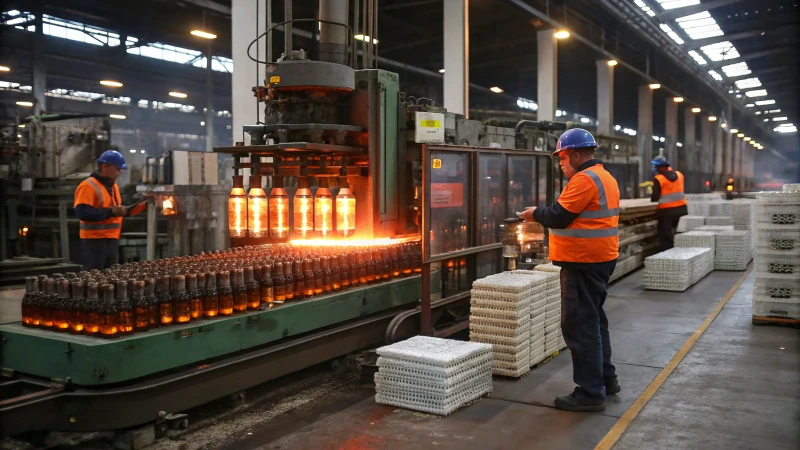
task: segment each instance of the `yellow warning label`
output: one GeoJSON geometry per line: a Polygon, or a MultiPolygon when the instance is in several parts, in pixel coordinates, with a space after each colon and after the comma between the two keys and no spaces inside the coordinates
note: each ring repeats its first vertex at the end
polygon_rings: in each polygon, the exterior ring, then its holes
{"type": "Polygon", "coordinates": [[[432,168],[435,169],[440,169],[442,166],[442,160],[437,158],[436,158],[432,160],[432,168]]]}
{"type": "Polygon", "coordinates": [[[271,76],[269,79],[270,84],[279,84],[281,79],[280,76],[271,76]]]}
{"type": "Polygon", "coordinates": [[[440,128],[441,124],[442,123],[438,120],[421,120],[420,123],[420,127],[427,128],[440,128]]]}

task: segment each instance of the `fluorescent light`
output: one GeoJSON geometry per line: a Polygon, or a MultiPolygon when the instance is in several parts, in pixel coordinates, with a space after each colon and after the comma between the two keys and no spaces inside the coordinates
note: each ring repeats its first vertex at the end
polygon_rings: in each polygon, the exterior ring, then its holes
{"type": "Polygon", "coordinates": [[[777,103],[774,101],[776,100],[763,100],[759,101],[756,101],[755,104],[759,106],[769,105],[777,103]]]}
{"type": "Polygon", "coordinates": [[[613,60],[608,60],[607,63],[608,66],[616,66],[618,63],[618,61],[611,59],[613,60]]]}
{"type": "Polygon", "coordinates": [[[749,104],[745,104],[746,109],[747,108],[750,108],[756,106],[752,103],[747,103],[749,104]]]}
{"type": "Polygon", "coordinates": [[[440,73],[444,74],[446,71],[446,69],[439,69],[439,73],[440,73]]]}
{"type": "Polygon", "coordinates": [[[136,153],[136,149],[130,149],[130,153],[136,153]]]}
{"type": "Polygon", "coordinates": [[[569,31],[565,30],[558,30],[554,35],[555,38],[560,39],[564,39],[569,37],[570,35],[569,31]]]}
{"type": "Polygon", "coordinates": [[[0,72],[8,72],[10,71],[10,67],[6,66],[4,66],[0,65],[0,72]]]}
{"type": "Polygon", "coordinates": [[[785,121],[789,119],[786,117],[776,117],[771,120],[774,122],[785,121]]]}
{"type": "Polygon", "coordinates": [[[750,141],[751,139],[750,137],[746,136],[742,139],[746,142],[750,141]]]}
{"type": "Polygon", "coordinates": [[[146,152],[146,151],[142,149],[141,151],[140,149],[140,153],[142,154],[145,154],[146,152]]]}
{"type": "Polygon", "coordinates": [[[678,146],[676,147],[683,147],[683,144],[680,142],[679,141],[676,145],[678,146]]]}
{"type": "Polygon", "coordinates": [[[21,124],[17,127],[20,128],[25,128],[26,126],[25,124],[21,124]]]}
{"type": "Polygon", "coordinates": [[[744,133],[739,133],[738,132],[737,137],[742,138],[745,136],[744,133]]]}
{"type": "Polygon", "coordinates": [[[777,113],[781,112],[781,109],[774,109],[776,110],[772,110],[766,111],[769,113],[777,113]]]}
{"type": "Polygon", "coordinates": [[[761,115],[762,113],[761,111],[757,111],[756,110],[755,115],[761,115]]]}
{"type": "Polygon", "coordinates": [[[581,117],[583,118],[580,118],[581,123],[585,123],[587,124],[591,122],[591,119],[585,117],[581,117]]]}
{"type": "Polygon", "coordinates": [[[658,83],[651,83],[650,85],[649,83],[649,88],[652,90],[658,89],[662,86],[658,83]]]}
{"type": "Polygon", "coordinates": [[[109,80],[101,80],[99,84],[110,87],[122,87],[123,83],[117,81],[109,80]]]}
{"type": "Polygon", "coordinates": [[[17,101],[15,105],[27,107],[32,107],[33,105],[33,103],[28,101],[17,101]]]}
{"type": "Polygon", "coordinates": [[[212,33],[200,30],[191,30],[190,34],[195,36],[207,39],[216,39],[217,35],[212,33]]]}
{"type": "Polygon", "coordinates": [[[117,114],[110,114],[109,116],[110,118],[119,119],[123,120],[127,118],[126,117],[125,115],[117,114]]]}
{"type": "Polygon", "coordinates": [[[756,89],[758,90],[754,90],[746,92],[745,95],[749,97],[755,97],[766,96],[768,92],[764,89],[756,89]]]}
{"type": "Polygon", "coordinates": [[[659,140],[661,142],[665,142],[665,137],[660,137],[659,140]]]}
{"type": "Polygon", "coordinates": [[[495,93],[503,93],[504,91],[502,88],[495,86],[491,87],[490,86],[490,91],[494,92],[495,93]]]}
{"type": "Polygon", "coordinates": [[[201,126],[205,126],[205,121],[201,121],[200,124],[201,126]]]}
{"type": "Polygon", "coordinates": [[[170,96],[178,98],[187,98],[188,95],[186,93],[175,91],[171,91],[169,92],[169,96],[170,96]]]}
{"type": "Polygon", "coordinates": [[[735,134],[739,132],[739,130],[735,128],[732,128],[730,131],[731,134],[735,134]]]}
{"type": "Polygon", "coordinates": [[[622,130],[620,129],[623,128],[619,125],[615,125],[615,127],[614,127],[616,131],[622,130]]]}
{"type": "MultiPolygon", "coordinates": [[[[358,34],[353,37],[357,40],[368,42],[370,37],[362,34],[358,34]]],[[[373,44],[378,44],[378,42],[379,42],[377,38],[373,38],[372,41],[373,44]]]]}
{"type": "Polygon", "coordinates": [[[712,122],[717,121],[717,117],[712,115],[708,117],[708,121],[712,122]]]}
{"type": "Polygon", "coordinates": [[[697,107],[695,107],[691,109],[691,112],[697,114],[695,113],[700,113],[702,111],[701,108],[697,107]]]}
{"type": "Polygon", "coordinates": [[[12,17],[16,16],[20,14],[20,11],[16,10],[12,10],[7,12],[7,15],[12,17]]]}
{"type": "Polygon", "coordinates": [[[722,128],[726,128],[727,126],[727,124],[723,122],[723,123],[720,124],[721,129],[722,128]]]}
{"type": "Polygon", "coordinates": [[[682,97],[674,97],[673,100],[675,103],[679,103],[684,101],[684,98],[682,97]]]}

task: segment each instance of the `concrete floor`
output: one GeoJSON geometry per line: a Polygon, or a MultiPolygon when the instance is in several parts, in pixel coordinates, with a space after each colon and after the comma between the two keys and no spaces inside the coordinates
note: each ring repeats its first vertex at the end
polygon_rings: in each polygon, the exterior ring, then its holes
{"type": "MultiPolygon", "coordinates": [[[[740,272],[715,272],[684,293],[643,291],[641,270],[611,286],[606,308],[610,318],[613,355],[623,389],[619,395],[610,396],[606,412],[593,414],[562,412],[551,407],[554,397],[572,390],[570,355],[563,354],[518,381],[496,376],[492,395],[445,418],[376,404],[371,397],[338,410],[260,447],[266,449],[305,448],[325,449],[354,448],[406,449],[413,448],[505,449],[510,448],[593,449],[744,273],[740,272]]],[[[800,448],[800,350],[797,330],[772,327],[753,327],[750,321],[751,274],[693,348],[618,441],[616,448],[633,449],[685,448],[756,449],[800,448]]]]}

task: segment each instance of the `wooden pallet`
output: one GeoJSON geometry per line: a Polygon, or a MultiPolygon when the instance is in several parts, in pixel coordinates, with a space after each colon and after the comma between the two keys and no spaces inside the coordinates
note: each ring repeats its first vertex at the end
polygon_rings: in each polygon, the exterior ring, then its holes
{"type": "Polygon", "coordinates": [[[800,329],[800,319],[789,319],[769,317],[759,316],[752,316],[752,321],[753,325],[765,325],[780,326],[800,329]]]}

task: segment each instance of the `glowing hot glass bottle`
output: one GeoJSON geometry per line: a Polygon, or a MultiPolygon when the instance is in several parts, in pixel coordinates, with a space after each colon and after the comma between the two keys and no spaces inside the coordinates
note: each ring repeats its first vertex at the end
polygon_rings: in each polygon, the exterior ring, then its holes
{"type": "Polygon", "coordinates": [[[243,176],[239,175],[233,175],[233,187],[230,194],[228,202],[229,228],[230,236],[238,238],[246,236],[248,227],[247,212],[247,198],[243,186],[243,176]]]}
{"type": "Polygon", "coordinates": [[[293,206],[294,208],[294,236],[302,238],[306,238],[311,236],[314,230],[314,218],[313,201],[311,192],[307,186],[307,182],[305,178],[300,178],[300,186],[294,196],[293,206]]]}
{"type": "Polygon", "coordinates": [[[331,193],[327,186],[325,179],[321,179],[320,185],[317,190],[314,199],[314,230],[316,235],[326,237],[333,234],[333,201],[331,193]]]}
{"type": "Polygon", "coordinates": [[[338,234],[343,237],[349,237],[355,235],[355,222],[356,200],[352,193],[348,187],[342,187],[339,191],[336,197],[336,230],[338,234]]]}
{"type": "Polygon", "coordinates": [[[247,198],[248,220],[247,218],[249,236],[255,238],[266,237],[268,234],[268,204],[267,197],[261,185],[261,176],[250,176],[250,189],[247,198]]]}
{"type": "Polygon", "coordinates": [[[270,236],[274,238],[282,239],[288,237],[289,231],[289,204],[288,196],[285,190],[282,186],[282,179],[275,177],[275,181],[280,186],[273,187],[270,192],[268,199],[270,236]]]}

